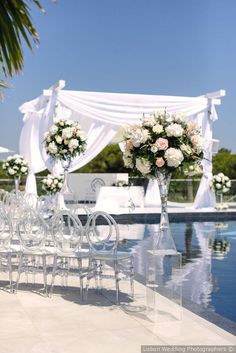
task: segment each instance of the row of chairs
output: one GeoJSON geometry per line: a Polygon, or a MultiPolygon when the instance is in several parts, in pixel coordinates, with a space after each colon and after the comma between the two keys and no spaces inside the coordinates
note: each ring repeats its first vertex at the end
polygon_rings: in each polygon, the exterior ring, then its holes
{"type": "Polygon", "coordinates": [[[82,223],[75,211],[64,210],[50,209],[50,213],[42,213],[39,207],[28,204],[27,197],[23,197],[22,193],[15,193],[2,199],[0,206],[0,270],[9,272],[9,282],[11,292],[17,293],[23,272],[27,275],[32,274],[34,283],[37,273],[42,274],[45,295],[52,296],[56,275],[61,277],[63,285],[67,286],[68,276],[72,275],[78,277],[81,297],[83,300],[87,298],[91,280],[95,280],[96,287],[103,288],[103,278],[115,279],[116,302],[119,303],[119,281],[123,278],[130,279],[131,295],[133,297],[133,281],[134,277],[133,258],[132,253],[118,250],[119,242],[119,228],[112,216],[105,212],[100,211],[92,212],[86,209],[86,222],[82,223]],[[16,280],[13,281],[13,272],[16,272],[16,280]],[[51,279],[50,284],[47,283],[49,274],[51,279]],[[109,264],[109,271],[105,270],[109,264]]]}

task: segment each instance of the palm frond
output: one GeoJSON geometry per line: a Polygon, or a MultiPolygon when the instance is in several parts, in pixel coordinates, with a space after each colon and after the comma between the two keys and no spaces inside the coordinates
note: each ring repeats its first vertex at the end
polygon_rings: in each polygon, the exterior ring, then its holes
{"type": "Polygon", "coordinates": [[[0,62],[5,76],[13,76],[13,74],[18,73],[23,69],[23,54],[22,45],[24,41],[28,48],[32,50],[32,43],[39,43],[39,35],[31,20],[29,3],[33,3],[37,5],[42,12],[46,12],[37,0],[1,0],[0,3],[0,62]]]}

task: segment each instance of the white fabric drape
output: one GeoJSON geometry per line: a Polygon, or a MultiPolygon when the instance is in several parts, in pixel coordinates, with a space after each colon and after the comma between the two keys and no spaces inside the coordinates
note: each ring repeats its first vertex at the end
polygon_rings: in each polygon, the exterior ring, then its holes
{"type": "MultiPolygon", "coordinates": [[[[51,171],[55,171],[55,166],[45,152],[43,141],[43,136],[52,123],[54,117],[65,117],[65,112],[70,114],[70,118],[79,121],[80,125],[87,135],[87,148],[84,154],[73,160],[70,171],[76,170],[86,164],[102,151],[103,148],[114,138],[121,126],[128,124],[139,123],[143,113],[148,113],[158,110],[165,109],[170,112],[176,112],[180,111],[186,114],[187,117],[198,120],[198,115],[208,111],[211,103],[207,98],[201,97],[186,97],[147,95],[93,92],[87,92],[62,90],[60,91],[54,91],[50,97],[46,97],[42,96],[21,106],[20,111],[25,114],[23,127],[20,142],[20,153],[24,155],[30,163],[31,173],[35,173],[47,168],[51,171]]],[[[27,191],[32,187],[32,174],[27,183],[27,191]]],[[[212,116],[217,119],[216,111],[212,109],[212,116]]],[[[60,168],[56,170],[60,172],[60,168]]]]}
{"type": "Polygon", "coordinates": [[[212,123],[215,119],[215,109],[212,107],[209,109],[213,109],[200,114],[198,118],[202,120],[202,134],[204,137],[205,146],[204,153],[204,158],[202,161],[203,170],[203,174],[194,202],[194,208],[203,208],[214,207],[216,202],[215,193],[210,189],[209,184],[212,177],[212,142],[213,144],[212,135],[212,123]],[[214,114],[210,114],[213,111],[214,114]]]}

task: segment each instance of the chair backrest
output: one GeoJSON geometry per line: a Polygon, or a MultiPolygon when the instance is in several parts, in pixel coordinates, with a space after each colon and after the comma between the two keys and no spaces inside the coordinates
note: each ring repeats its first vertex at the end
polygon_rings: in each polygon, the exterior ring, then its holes
{"type": "Polygon", "coordinates": [[[87,205],[83,204],[77,204],[79,203],[75,204],[74,204],[72,208],[70,210],[73,216],[77,219],[78,219],[78,216],[81,216],[81,220],[85,228],[86,228],[87,222],[89,217],[92,213],[92,211],[87,205]]]}
{"type": "Polygon", "coordinates": [[[96,211],[90,215],[87,223],[86,230],[86,234],[89,245],[91,249],[94,253],[101,251],[116,252],[119,241],[119,229],[117,224],[113,217],[107,213],[103,211],[96,211]]]}
{"type": "Polygon", "coordinates": [[[29,250],[32,252],[36,252],[43,249],[45,245],[46,236],[47,232],[47,226],[43,219],[35,210],[31,209],[25,209],[24,214],[17,226],[18,233],[21,245],[24,250],[29,250]]]}
{"type": "Polygon", "coordinates": [[[81,248],[82,240],[83,240],[84,230],[82,224],[80,220],[75,218],[70,211],[66,210],[61,210],[56,213],[53,217],[52,222],[52,229],[55,246],[58,252],[64,254],[68,255],[73,254],[81,248]]]}
{"type": "Polygon", "coordinates": [[[24,200],[25,202],[28,206],[33,208],[36,209],[37,202],[38,198],[36,194],[29,193],[25,193],[24,196],[24,200]]]}
{"type": "Polygon", "coordinates": [[[10,250],[9,249],[11,245],[11,241],[13,236],[13,230],[12,223],[9,216],[6,213],[3,209],[0,209],[0,251],[10,250]]]}
{"type": "Polygon", "coordinates": [[[14,224],[15,224],[20,220],[22,215],[24,212],[25,208],[27,208],[27,205],[24,199],[24,193],[12,191],[11,192],[7,194],[4,200],[4,205],[6,213],[8,214],[14,224]]]}

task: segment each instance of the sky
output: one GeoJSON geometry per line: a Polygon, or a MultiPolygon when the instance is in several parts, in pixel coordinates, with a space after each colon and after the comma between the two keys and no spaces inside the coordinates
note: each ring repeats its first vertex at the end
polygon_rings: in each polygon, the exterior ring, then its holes
{"type": "Polygon", "coordinates": [[[183,96],[197,96],[221,89],[226,90],[226,96],[222,98],[221,105],[216,107],[219,119],[213,126],[214,138],[220,139],[220,147],[225,147],[236,153],[235,123],[236,109],[236,0],[57,0],[57,4],[50,0],[40,0],[47,13],[43,14],[31,3],[32,19],[40,35],[40,45],[31,52],[24,47],[24,71],[9,81],[13,88],[5,91],[5,100],[0,105],[0,146],[8,147],[17,152],[20,134],[23,124],[23,117],[17,108],[22,104],[40,95],[42,91],[62,79],[66,81],[65,89],[92,91],[132,93],[183,96]]]}

